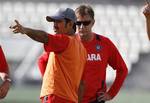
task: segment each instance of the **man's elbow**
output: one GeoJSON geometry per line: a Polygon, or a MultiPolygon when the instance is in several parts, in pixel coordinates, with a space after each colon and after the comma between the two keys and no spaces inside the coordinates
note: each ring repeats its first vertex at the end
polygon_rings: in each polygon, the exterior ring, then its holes
{"type": "Polygon", "coordinates": [[[127,77],[128,73],[128,68],[126,66],[123,70],[122,68],[122,75],[125,79],[127,77]]]}
{"type": "Polygon", "coordinates": [[[125,76],[129,75],[128,74],[128,69],[127,67],[124,71],[125,76]]]}
{"type": "Polygon", "coordinates": [[[118,73],[123,77],[126,78],[128,74],[128,69],[129,68],[125,67],[119,70],[118,69],[118,73]]]}

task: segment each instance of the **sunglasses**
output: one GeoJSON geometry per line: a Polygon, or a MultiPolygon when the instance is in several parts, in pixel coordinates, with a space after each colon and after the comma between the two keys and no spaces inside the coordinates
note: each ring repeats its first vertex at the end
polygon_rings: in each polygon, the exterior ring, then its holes
{"type": "Polygon", "coordinates": [[[77,26],[81,26],[81,24],[85,26],[87,26],[91,23],[90,19],[89,21],[77,21],[76,24],[77,26]]]}

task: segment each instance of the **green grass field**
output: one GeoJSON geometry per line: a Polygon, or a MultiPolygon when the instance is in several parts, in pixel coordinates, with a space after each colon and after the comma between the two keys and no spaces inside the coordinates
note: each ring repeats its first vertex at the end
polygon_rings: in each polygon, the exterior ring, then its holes
{"type": "MultiPolygon", "coordinates": [[[[40,87],[20,87],[14,88],[15,87],[11,88],[8,95],[7,96],[4,100],[0,100],[0,103],[40,103],[39,97],[40,91],[40,87]]],[[[106,103],[148,103],[150,99],[150,93],[149,91],[145,92],[147,91],[127,90],[121,90],[120,93],[111,101],[106,103]]]]}
{"type": "Polygon", "coordinates": [[[4,100],[0,100],[0,103],[40,103],[39,95],[40,93],[40,87],[36,87],[33,86],[29,87],[16,87],[18,88],[13,87],[11,88],[7,96],[4,100]]]}

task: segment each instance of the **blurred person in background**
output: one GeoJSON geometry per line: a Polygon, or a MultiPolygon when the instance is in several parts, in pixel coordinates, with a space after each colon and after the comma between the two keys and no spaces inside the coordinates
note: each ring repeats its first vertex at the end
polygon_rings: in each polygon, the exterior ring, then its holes
{"type": "Polygon", "coordinates": [[[124,61],[116,47],[110,39],[99,34],[93,32],[92,29],[93,26],[95,22],[94,16],[94,12],[91,6],[87,5],[82,5],[78,7],[77,7],[75,11],[77,19],[76,26],[77,24],[77,34],[79,34],[81,38],[83,44],[87,50],[88,56],[86,67],[83,78],[83,82],[85,83],[85,91],[84,91],[82,103],[104,103],[104,101],[108,101],[112,99],[116,96],[120,89],[128,73],[128,70],[126,65],[124,61]],[[116,72],[116,74],[115,79],[113,83],[110,87],[111,88],[107,89],[106,80],[106,71],[107,65],[110,65],[116,72]]]}
{"type": "MultiPolygon", "coordinates": [[[[94,12],[92,8],[88,5],[82,5],[77,8],[76,9],[75,11],[77,19],[76,26],[77,24],[77,34],[79,35],[82,42],[84,46],[87,50],[88,56],[84,74],[82,80],[85,86],[82,94],[81,95],[83,96],[82,103],[103,103],[106,101],[112,100],[117,94],[119,91],[128,73],[128,70],[126,65],[119,52],[116,47],[112,42],[111,40],[106,37],[103,36],[92,32],[92,28],[95,22],[94,16],[94,12]],[[116,71],[116,75],[115,80],[109,89],[110,90],[107,89],[106,80],[106,71],[107,65],[109,65],[116,71]]],[[[41,74],[44,75],[45,67],[46,67],[49,54],[45,52],[44,52],[42,56],[39,59],[39,63],[38,63],[40,68],[41,74]]]]}
{"type": "Polygon", "coordinates": [[[57,34],[53,35],[40,30],[37,30],[29,28],[23,26],[16,20],[15,19],[16,25],[9,27],[14,30],[13,31],[14,33],[18,33],[25,34],[34,40],[43,43],[44,45],[45,52],[49,52],[49,56],[46,68],[45,74],[44,74],[42,86],[40,98],[42,103],[78,103],[78,92],[81,83],[81,78],[84,70],[84,66],[86,62],[87,55],[86,50],[80,40],[78,35],[75,35],[75,26],[76,18],[75,13],[72,9],[68,8],[66,9],[60,9],[55,15],[51,16],[47,16],[46,19],[49,22],[53,22],[54,24],[53,28],[55,33],[57,34]]]}
{"type": "Polygon", "coordinates": [[[148,37],[149,41],[150,39],[150,4],[147,0],[146,3],[146,4],[143,9],[143,13],[146,19],[146,26],[148,37]]]}
{"type": "Polygon", "coordinates": [[[4,54],[2,48],[0,44],[0,77],[2,80],[2,84],[0,84],[0,99],[4,99],[2,98],[6,97],[7,94],[9,90],[10,86],[11,80],[9,76],[9,71],[7,62],[4,54]]]}

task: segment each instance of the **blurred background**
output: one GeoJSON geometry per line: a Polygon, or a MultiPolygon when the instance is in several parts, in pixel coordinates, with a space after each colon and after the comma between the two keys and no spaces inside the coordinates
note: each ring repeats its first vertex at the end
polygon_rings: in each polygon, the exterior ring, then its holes
{"type": "MultiPolygon", "coordinates": [[[[39,97],[41,84],[41,76],[37,64],[37,60],[43,51],[42,44],[36,42],[32,40],[25,36],[18,34],[14,34],[9,30],[9,26],[14,23],[14,19],[20,20],[18,21],[25,26],[44,30],[48,32],[53,32],[52,25],[45,20],[45,16],[55,13],[56,9],[61,7],[63,8],[70,7],[74,9],[81,4],[90,4],[93,8],[95,12],[95,18],[96,22],[93,28],[93,31],[99,34],[106,36],[112,40],[119,50],[129,69],[129,74],[121,90],[117,96],[113,100],[107,103],[148,103],[150,96],[150,74],[150,43],[148,40],[145,27],[145,19],[141,11],[142,8],[145,3],[145,0],[0,0],[0,42],[3,49],[6,57],[9,64],[12,81],[12,85],[10,90],[7,96],[4,100],[0,100],[0,103],[40,103],[39,97]]],[[[107,82],[110,86],[114,79],[115,72],[108,65],[107,78],[107,82]]]]}

